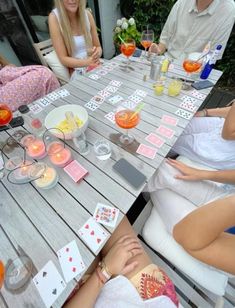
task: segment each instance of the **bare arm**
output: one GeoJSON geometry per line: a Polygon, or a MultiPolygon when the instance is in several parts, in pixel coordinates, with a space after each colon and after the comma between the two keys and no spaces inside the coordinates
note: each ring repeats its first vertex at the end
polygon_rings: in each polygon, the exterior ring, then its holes
{"type": "Polygon", "coordinates": [[[205,109],[198,111],[195,115],[195,117],[207,117],[205,116],[214,117],[219,117],[226,118],[231,108],[232,107],[223,107],[221,108],[217,108],[205,109]]]}
{"type": "Polygon", "coordinates": [[[63,65],[70,68],[74,68],[87,66],[96,64],[96,61],[91,57],[86,58],[88,59],[79,59],[68,56],[68,55],[64,41],[57,18],[54,13],[50,13],[48,20],[49,23],[50,35],[54,48],[58,57],[63,65]]]}
{"type": "Polygon", "coordinates": [[[94,51],[93,56],[95,56],[95,58],[100,58],[102,54],[102,50],[98,36],[97,29],[94,19],[92,15],[89,11],[87,11],[89,20],[90,21],[91,31],[92,43],[95,48],[95,53],[94,51]]]}
{"type": "Polygon", "coordinates": [[[3,67],[10,64],[10,62],[5,58],[1,55],[0,56],[0,65],[4,66],[3,67]]]}
{"type": "Polygon", "coordinates": [[[166,50],[166,45],[162,43],[157,44],[153,43],[150,47],[149,51],[155,53],[159,54],[163,54],[166,50]]]}
{"type": "Polygon", "coordinates": [[[175,177],[178,179],[189,181],[195,181],[208,180],[220,183],[224,183],[235,184],[235,170],[221,170],[211,171],[198,169],[190,167],[187,165],[179,161],[171,159],[168,159],[167,162],[173,167],[180,171],[180,173],[175,177]]]}
{"type": "Polygon", "coordinates": [[[234,104],[230,107],[226,107],[229,108],[231,108],[230,109],[226,117],[223,128],[222,133],[222,137],[227,140],[235,140],[235,104],[233,103],[234,104]]]}

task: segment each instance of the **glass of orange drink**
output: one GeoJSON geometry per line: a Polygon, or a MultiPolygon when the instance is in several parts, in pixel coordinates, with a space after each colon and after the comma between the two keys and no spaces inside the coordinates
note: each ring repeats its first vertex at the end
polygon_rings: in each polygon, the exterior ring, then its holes
{"type": "Polygon", "coordinates": [[[12,111],[11,110],[8,106],[4,104],[0,104],[0,126],[4,126],[9,124],[13,117],[12,111]]]}
{"type": "MultiPolygon", "coordinates": [[[[193,60],[189,59],[185,59],[183,63],[183,67],[187,74],[187,75],[189,78],[190,79],[192,73],[194,73],[200,70],[202,66],[202,62],[200,61],[193,60]]],[[[184,87],[185,89],[189,87],[189,86],[185,80],[184,85],[184,87]]]]}
{"type": "Polygon", "coordinates": [[[126,109],[124,110],[118,111],[115,115],[115,121],[118,126],[126,130],[126,134],[122,134],[120,137],[120,142],[123,144],[127,145],[133,142],[134,141],[134,137],[129,134],[129,129],[133,128],[137,126],[140,120],[140,114],[135,112],[134,110],[126,109]]]}
{"type": "Polygon", "coordinates": [[[124,40],[121,44],[120,49],[122,54],[127,57],[127,58],[126,67],[125,65],[126,71],[130,66],[130,55],[131,57],[134,53],[136,49],[136,45],[135,40],[131,39],[126,39],[124,43],[124,40]]]}
{"type": "Polygon", "coordinates": [[[147,56],[146,51],[147,53],[147,50],[151,45],[153,42],[154,38],[154,34],[153,30],[147,29],[148,30],[144,30],[141,35],[141,45],[144,47],[145,51],[145,57],[147,56]]]}
{"type": "Polygon", "coordinates": [[[4,282],[5,272],[5,268],[3,263],[0,259],[0,290],[4,282]]]}

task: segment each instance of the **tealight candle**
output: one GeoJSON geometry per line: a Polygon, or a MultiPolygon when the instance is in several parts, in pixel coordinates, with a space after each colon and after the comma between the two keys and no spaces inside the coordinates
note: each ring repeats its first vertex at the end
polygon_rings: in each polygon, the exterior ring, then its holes
{"type": "Polygon", "coordinates": [[[33,136],[32,135],[28,135],[24,137],[23,137],[21,141],[21,143],[25,146],[26,146],[27,155],[34,159],[40,159],[45,157],[46,155],[45,145],[43,141],[39,139],[37,139],[33,136]]]}
{"type": "Polygon", "coordinates": [[[29,173],[30,169],[32,166],[33,162],[29,161],[25,161],[20,167],[15,170],[14,171],[14,177],[17,182],[22,183],[28,181],[30,178],[29,173]]]}
{"type": "Polygon", "coordinates": [[[63,168],[64,167],[70,162],[71,162],[71,152],[70,150],[66,148],[62,148],[62,146],[60,142],[53,142],[49,147],[48,154],[49,152],[51,162],[56,166],[63,168]]]}
{"type": "Polygon", "coordinates": [[[58,180],[58,176],[56,171],[54,168],[50,167],[47,166],[45,171],[44,172],[39,178],[35,180],[35,185],[39,188],[44,189],[48,189],[52,188],[57,184],[58,180]]]}

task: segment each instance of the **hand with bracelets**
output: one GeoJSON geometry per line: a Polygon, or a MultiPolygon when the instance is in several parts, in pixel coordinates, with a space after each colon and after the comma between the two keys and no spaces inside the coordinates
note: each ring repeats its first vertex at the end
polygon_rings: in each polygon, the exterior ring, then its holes
{"type": "Polygon", "coordinates": [[[96,270],[96,274],[98,278],[103,284],[109,280],[112,276],[121,275],[125,275],[132,271],[139,264],[135,261],[131,262],[128,261],[136,256],[143,253],[143,249],[136,237],[125,235],[118,239],[101,262],[100,261],[99,265],[96,270]]]}

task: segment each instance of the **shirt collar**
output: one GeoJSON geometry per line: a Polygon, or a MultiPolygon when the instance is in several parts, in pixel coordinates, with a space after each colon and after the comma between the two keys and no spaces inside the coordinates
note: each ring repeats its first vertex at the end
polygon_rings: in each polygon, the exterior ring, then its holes
{"type": "MultiPolygon", "coordinates": [[[[216,10],[218,5],[219,5],[220,0],[213,0],[213,1],[209,6],[208,8],[207,8],[203,11],[198,14],[202,15],[206,15],[207,14],[212,15],[214,14],[216,10]]],[[[191,4],[191,8],[190,6],[188,13],[189,11],[189,13],[194,12],[198,13],[197,5],[196,4],[196,0],[193,0],[191,4]]]]}

